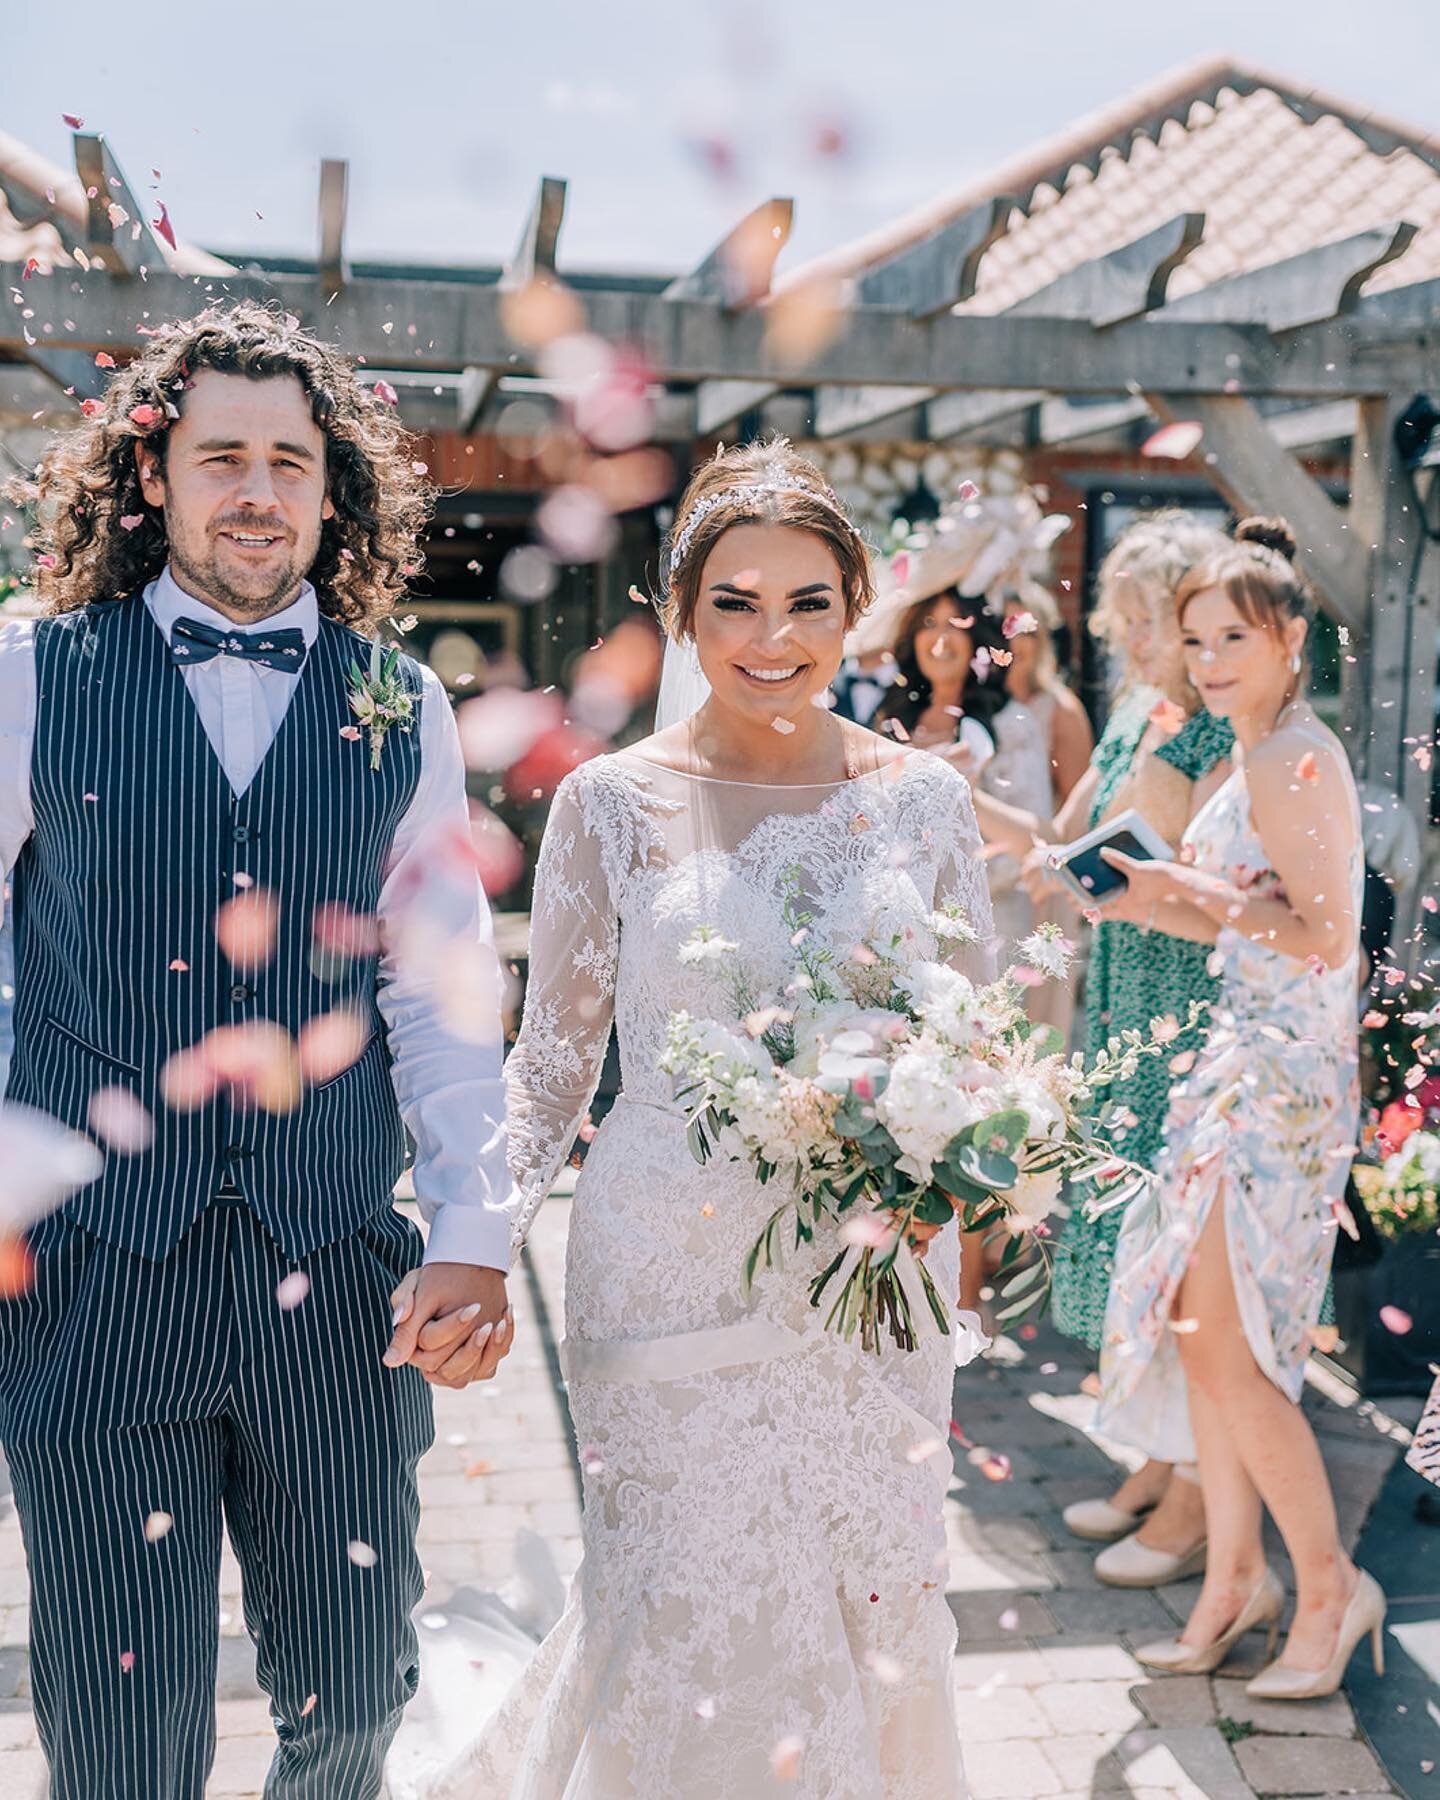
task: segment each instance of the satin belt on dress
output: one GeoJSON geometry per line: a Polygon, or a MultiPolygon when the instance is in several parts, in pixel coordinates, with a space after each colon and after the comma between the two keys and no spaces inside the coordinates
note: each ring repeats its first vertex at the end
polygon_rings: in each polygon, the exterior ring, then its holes
{"type": "MultiPolygon", "coordinates": [[[[763,1363],[825,1343],[831,1334],[802,1333],[780,1323],[754,1316],[728,1325],[646,1339],[586,1341],[567,1336],[559,1346],[560,1365],[566,1381],[652,1382],[682,1379],[728,1367],[763,1363]]],[[[917,1323],[933,1319],[909,1244],[901,1243],[895,1266],[897,1275],[917,1323]]],[[[863,1254],[863,1246],[851,1246],[834,1278],[837,1293],[863,1254]]],[[[659,1102],[630,1098],[622,1093],[615,1104],[643,1106],[684,1122],[682,1113],[659,1102]]]]}

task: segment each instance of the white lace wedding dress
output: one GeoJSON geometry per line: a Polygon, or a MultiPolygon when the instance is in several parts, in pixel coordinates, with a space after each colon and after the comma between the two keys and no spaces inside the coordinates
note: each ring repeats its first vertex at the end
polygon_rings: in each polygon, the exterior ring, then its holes
{"type": "MultiPolygon", "coordinates": [[[[931,909],[958,900],[987,941],[990,913],[967,785],[943,760],[922,754],[824,788],[759,786],[686,776],[622,752],[586,763],[557,792],[538,865],[525,1023],[508,1065],[512,1168],[524,1195],[520,1236],[569,1153],[599,1076],[613,1019],[619,1037],[624,1091],[592,1141],[574,1199],[566,1268],[564,1360],[584,1479],[584,1557],[565,1612],[498,1714],[432,1792],[449,1800],[759,1800],[953,1800],[965,1792],[951,1699],[952,1624],[941,1513],[951,1465],[947,1434],[956,1342],[933,1332],[916,1351],[868,1355],[826,1332],[806,1290],[838,1243],[832,1234],[742,1292],[741,1260],[780,1197],[733,1162],[696,1165],[659,1059],[671,1010],[733,1019],[732,972],[744,968],[757,1006],[776,999],[795,962],[781,894],[798,882],[815,937],[845,957],[878,922],[926,933],[931,909]],[[705,925],[739,947],[728,957],[682,960],[678,952],[705,925]]],[[[942,1293],[957,1293],[959,1248],[953,1227],[933,1243],[927,1263],[942,1293]]]]}

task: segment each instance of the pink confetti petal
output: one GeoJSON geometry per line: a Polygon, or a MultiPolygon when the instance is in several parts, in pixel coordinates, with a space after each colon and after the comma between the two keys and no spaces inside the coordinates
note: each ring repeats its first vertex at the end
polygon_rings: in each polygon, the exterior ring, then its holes
{"type": "Polygon", "coordinates": [[[174,972],[188,972],[189,968],[189,963],[178,957],[171,961],[168,967],[169,971],[174,972]]]}
{"type": "Polygon", "coordinates": [[[276,1289],[276,1301],[282,1311],[292,1311],[300,1306],[308,1296],[311,1285],[309,1277],[302,1271],[293,1271],[282,1279],[276,1289]]]}
{"type": "Polygon", "coordinates": [[[158,215],[151,223],[154,230],[173,250],[177,248],[176,237],[165,204],[157,201],[158,215]]]}
{"type": "Polygon", "coordinates": [[[1385,1329],[1395,1335],[1405,1335],[1411,1331],[1413,1324],[1411,1316],[1400,1308],[1393,1305],[1385,1305],[1380,1308],[1378,1317],[1385,1329]]]}
{"type": "Polygon", "coordinates": [[[357,1539],[349,1543],[347,1551],[349,1559],[354,1566],[365,1569],[373,1567],[378,1563],[378,1554],[374,1548],[363,1540],[357,1539]]]}
{"type": "Polygon", "coordinates": [[[102,351],[97,353],[94,358],[94,363],[97,368],[106,369],[114,369],[116,365],[115,359],[108,353],[102,351]]]}
{"type": "Polygon", "coordinates": [[[1182,460],[1188,458],[1198,446],[1203,437],[1203,426],[1197,421],[1181,420],[1165,425],[1152,434],[1141,447],[1140,455],[1149,457],[1182,460]]]}
{"type": "Polygon", "coordinates": [[[144,1540],[151,1544],[157,1543],[167,1536],[173,1527],[173,1517],[168,1512],[157,1510],[151,1512],[146,1518],[143,1529],[144,1540]]]}
{"type": "Polygon", "coordinates": [[[786,1782],[798,1780],[804,1748],[804,1739],[794,1734],[780,1738],[771,1750],[770,1761],[773,1774],[778,1781],[786,1782]]]}
{"type": "Polygon", "coordinates": [[[318,1703],[318,1698],[316,1694],[310,1693],[307,1697],[302,1707],[300,1715],[302,1718],[307,1716],[314,1711],[318,1703]]]}
{"type": "Polygon", "coordinates": [[[136,1661],[135,1652],[128,1650],[121,1653],[119,1660],[122,1672],[127,1674],[133,1671],[136,1661]]]}
{"type": "Polygon", "coordinates": [[[377,379],[374,384],[374,392],[381,401],[392,406],[398,405],[398,394],[393,385],[382,379],[377,379]]]}
{"type": "Polygon", "coordinates": [[[119,521],[121,528],[127,532],[135,530],[144,524],[146,515],[142,513],[134,515],[121,515],[119,521]]]}
{"type": "Polygon", "coordinates": [[[62,112],[62,122],[73,130],[81,130],[84,125],[84,119],[80,116],[62,112]]]}
{"type": "Polygon", "coordinates": [[[106,1086],[92,1094],[88,1108],[88,1117],[91,1128],[111,1149],[124,1153],[136,1153],[146,1148],[153,1141],[154,1131],[153,1119],[145,1107],[131,1091],[119,1086],[106,1086]]]}
{"type": "Polygon", "coordinates": [[[166,417],[162,409],[146,404],[140,404],[130,410],[128,418],[143,430],[147,430],[161,422],[166,417]]]}

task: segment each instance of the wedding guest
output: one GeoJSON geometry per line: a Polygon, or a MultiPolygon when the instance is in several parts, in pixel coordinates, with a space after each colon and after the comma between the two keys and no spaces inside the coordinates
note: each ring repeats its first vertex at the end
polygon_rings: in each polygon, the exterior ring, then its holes
{"type": "Polygon", "coordinates": [[[1156,1186],[1128,1209],[1118,1245],[1104,1335],[1099,1429],[1168,1462],[1198,1457],[1209,1546],[1204,1585],[1182,1633],[1136,1651],[1148,1667],[1201,1674],[1220,1666],[1248,1629],[1268,1626],[1272,1650],[1285,1595],[1262,1550],[1262,1509],[1270,1511],[1294,1565],[1298,1598],[1284,1653],[1247,1685],[1252,1697],[1291,1701],[1335,1692],[1358,1640],[1369,1634],[1377,1670],[1382,1670],[1383,1592],[1345,1553],[1323,1461],[1299,1403],[1312,1332],[1319,1318],[1358,1110],[1356,996],[1363,866],[1360,805],[1343,747],[1302,697],[1307,592],[1294,566],[1295,540],[1282,520],[1246,520],[1233,547],[1191,569],[1175,595],[1188,671],[1208,708],[1232,723],[1237,765],[1184,831],[1185,861],[1140,862],[1106,851],[1128,884],[1104,911],[1153,937],[1195,943],[1217,964],[1219,989],[1204,1045],[1169,1104],[1156,1186]]]}
{"type": "MultiPolygon", "coordinates": [[[[1086,774],[1075,786],[1055,822],[1055,840],[1064,842],[1133,807],[1168,841],[1176,845],[1207,785],[1217,783],[1234,742],[1231,726],[1206,711],[1186,672],[1174,606],[1175,591],[1193,565],[1226,549],[1223,535],[1183,512],[1171,511],[1141,519],[1122,533],[1101,563],[1091,627],[1117,666],[1118,698],[1086,774]]],[[[1111,1546],[1097,1560],[1097,1573],[1108,1585],[1157,1586],[1200,1571],[1204,1560],[1204,1517],[1192,1467],[1174,1481],[1169,1463],[1149,1460],[1108,1496],[1072,1504],[1063,1515],[1072,1533],[1111,1546]]],[[[1098,919],[1091,939],[1085,994],[1087,1052],[1097,1053],[1111,1036],[1129,1029],[1148,1030],[1152,1018],[1170,1016],[1183,1023],[1192,1001],[1209,1001],[1216,991],[1203,947],[1173,937],[1147,937],[1134,926],[1110,915],[1098,919]]],[[[1084,1190],[1075,1192],[1055,1257],[1052,1316],[1060,1330],[1098,1352],[1121,1216],[1117,1210],[1090,1218],[1084,1190]]],[[[1110,1090],[1118,1123],[1114,1136],[1126,1156],[1149,1168],[1159,1152],[1174,1060],[1195,1053],[1199,1034],[1183,1030],[1168,1057],[1148,1059],[1110,1090]]],[[[1032,868],[1043,869],[1044,849],[1032,853],[1032,868]]]]}
{"type": "MultiPolygon", "coordinates": [[[[1069,926],[1074,913],[1057,894],[1030,895],[1022,881],[1022,859],[1033,843],[1033,831],[1014,842],[1002,807],[1018,808],[1048,822],[1086,771],[1094,739],[1083,705],[1060,677],[1051,634],[1058,623],[1058,610],[1050,593],[1033,581],[1006,596],[1001,616],[1004,647],[992,654],[1002,667],[1007,700],[992,722],[998,752],[977,775],[977,813],[992,850],[987,866],[997,929],[1007,947],[1022,943],[1042,922],[1069,926]]],[[[1036,1023],[1051,1025],[1068,1045],[1073,1022],[1074,998],[1072,979],[1046,981],[1033,992],[1028,1009],[1036,1023]]]]}
{"type": "Polygon", "coordinates": [[[1053,637],[1059,626],[1059,613],[1051,593],[1034,583],[1006,597],[1003,613],[1005,651],[1011,659],[1004,672],[1005,689],[1012,703],[1026,708],[1040,725],[1047,755],[1050,795],[1049,813],[1056,813],[1087,771],[1094,746],[1093,732],[1084,706],[1060,674],[1053,637]]]}

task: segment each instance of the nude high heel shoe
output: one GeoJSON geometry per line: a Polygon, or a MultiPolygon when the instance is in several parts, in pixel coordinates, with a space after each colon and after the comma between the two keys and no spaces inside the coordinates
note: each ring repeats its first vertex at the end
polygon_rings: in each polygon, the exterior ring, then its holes
{"type": "Polygon", "coordinates": [[[1325,1667],[1317,1671],[1286,1667],[1276,1660],[1247,1684],[1247,1693],[1253,1697],[1272,1700],[1299,1700],[1328,1696],[1338,1690],[1353,1651],[1364,1636],[1370,1634],[1375,1674],[1384,1675],[1383,1629],[1387,1604],[1385,1594],[1373,1577],[1359,1570],[1357,1583],[1341,1623],[1335,1653],[1325,1667]]]}
{"type": "Polygon", "coordinates": [[[1169,1673],[1206,1674],[1220,1667],[1241,1638],[1252,1629],[1265,1625],[1268,1635],[1267,1656],[1273,1657],[1285,1596],[1283,1587],[1268,1565],[1253,1592],[1229,1627],[1208,1646],[1196,1648],[1174,1638],[1145,1645],[1134,1652],[1136,1659],[1148,1667],[1169,1673]]]}

